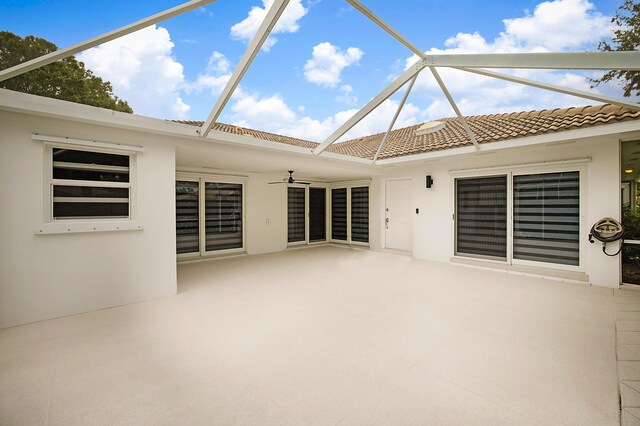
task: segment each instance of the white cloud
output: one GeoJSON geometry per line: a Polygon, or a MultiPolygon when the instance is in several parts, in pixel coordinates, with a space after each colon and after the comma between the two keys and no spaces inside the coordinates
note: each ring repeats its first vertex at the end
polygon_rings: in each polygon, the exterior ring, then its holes
{"type": "MultiPolygon", "coordinates": [[[[241,92],[231,106],[231,117],[232,124],[310,140],[322,141],[358,111],[358,109],[349,109],[338,112],[321,120],[313,118],[305,114],[304,108],[297,107],[297,112],[289,106],[281,95],[277,94],[267,97],[262,97],[258,94],[252,94],[241,92]]],[[[398,106],[398,101],[388,99],[384,102],[341,139],[344,140],[386,131],[389,124],[398,106]]],[[[422,117],[420,109],[409,102],[403,109],[396,123],[396,128],[409,126],[418,123],[422,117]]]]}
{"type": "Polygon", "coordinates": [[[354,105],[358,102],[358,98],[353,93],[353,89],[351,85],[342,85],[340,88],[341,94],[336,97],[336,101],[349,105],[354,105]]]}
{"type": "Polygon", "coordinates": [[[183,66],[172,55],[173,44],[168,31],[164,28],[153,25],[146,28],[86,51],[78,55],[78,59],[97,75],[112,83],[115,94],[129,103],[137,114],[166,118],[184,118],[191,107],[180,98],[179,92],[184,82],[183,66]]]}
{"type": "MultiPolygon", "coordinates": [[[[444,42],[446,49],[433,48],[426,53],[438,54],[458,53],[503,53],[590,50],[603,38],[611,34],[610,18],[594,11],[594,5],[585,0],[557,0],[540,3],[532,13],[520,18],[502,20],[506,28],[491,42],[478,33],[459,33],[444,42]]],[[[442,67],[439,72],[463,113],[469,115],[582,105],[592,101],[490,78],[442,67]]],[[[501,72],[584,91],[591,91],[589,79],[593,74],[575,72],[540,70],[498,70],[501,72]]],[[[414,94],[428,98],[431,102],[426,111],[429,119],[452,116],[453,112],[430,72],[425,70],[418,79],[414,88],[414,94]]],[[[405,68],[417,60],[415,55],[406,60],[405,68]]]]}
{"type": "Polygon", "coordinates": [[[187,94],[198,93],[207,90],[215,97],[219,95],[230,78],[232,73],[231,68],[231,64],[224,54],[217,51],[214,51],[209,59],[205,72],[199,74],[196,81],[184,84],[184,89],[187,94]]]}
{"type": "MultiPolygon", "coordinates": [[[[296,33],[299,29],[299,20],[306,15],[309,10],[302,5],[301,0],[291,0],[288,5],[277,22],[270,35],[263,45],[262,50],[267,51],[279,40],[273,35],[287,33],[296,33]]],[[[263,7],[256,6],[252,7],[245,19],[231,27],[231,34],[232,38],[243,41],[249,41],[252,39],[266,15],[268,10],[272,5],[275,0],[263,0],[263,7]]]]}
{"type": "Polygon", "coordinates": [[[350,47],[344,51],[328,42],[323,42],[313,47],[312,58],[307,61],[304,67],[304,75],[308,81],[322,86],[331,87],[335,87],[341,80],[341,73],[347,67],[358,63],[364,53],[361,49],[354,47],[350,47]]]}

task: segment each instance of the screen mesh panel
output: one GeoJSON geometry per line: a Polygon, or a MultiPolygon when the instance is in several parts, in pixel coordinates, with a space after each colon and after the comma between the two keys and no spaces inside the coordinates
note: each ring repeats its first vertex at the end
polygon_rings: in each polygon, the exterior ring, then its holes
{"type": "Polygon", "coordinates": [[[456,179],[456,254],[463,254],[492,257],[506,259],[507,251],[507,176],[494,176],[489,177],[462,179],[456,179]]]}
{"type": "Polygon", "coordinates": [[[514,221],[513,254],[514,259],[526,260],[569,265],[579,266],[579,220],[580,216],[579,183],[579,171],[570,172],[537,174],[514,176],[513,181],[514,203],[514,221]]]}
{"type": "Polygon", "coordinates": [[[331,206],[332,234],[332,239],[347,241],[347,188],[341,188],[339,189],[332,189],[331,194],[332,205],[331,206]]]}
{"type": "Polygon", "coordinates": [[[351,240],[353,241],[367,243],[369,242],[369,187],[355,187],[351,189],[351,240]]]}
{"type": "Polygon", "coordinates": [[[289,187],[288,190],[288,243],[294,242],[305,241],[305,188],[289,187]]]}

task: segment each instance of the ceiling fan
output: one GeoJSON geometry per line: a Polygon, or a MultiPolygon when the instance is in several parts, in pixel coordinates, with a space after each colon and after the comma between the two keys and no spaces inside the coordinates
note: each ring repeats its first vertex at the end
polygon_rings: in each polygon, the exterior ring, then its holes
{"type": "Polygon", "coordinates": [[[304,182],[296,180],[293,177],[293,170],[288,170],[289,175],[288,179],[285,179],[281,181],[273,182],[269,182],[269,184],[281,184],[285,183],[292,184],[296,183],[297,184],[309,185],[312,183],[310,182],[304,182]]]}

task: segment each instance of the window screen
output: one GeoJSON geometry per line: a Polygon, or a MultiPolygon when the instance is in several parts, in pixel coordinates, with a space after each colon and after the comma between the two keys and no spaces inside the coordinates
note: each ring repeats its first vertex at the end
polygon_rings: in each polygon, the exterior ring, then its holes
{"type": "Polygon", "coordinates": [[[369,187],[355,187],[351,189],[351,240],[353,241],[367,243],[369,242],[369,187]]]}
{"type": "Polygon", "coordinates": [[[456,179],[456,253],[477,256],[485,256],[506,259],[507,247],[507,176],[502,176],[462,179],[456,179]]]}
{"type": "Polygon", "coordinates": [[[579,186],[579,171],[569,172],[524,175],[514,176],[513,181],[514,203],[514,228],[513,255],[514,259],[518,259],[579,266],[579,217],[580,213],[579,186]]]}
{"type": "Polygon", "coordinates": [[[206,182],[204,185],[205,189],[205,239],[206,251],[210,251],[230,249],[243,247],[242,212],[242,184],[206,182]]]}
{"type": "Polygon", "coordinates": [[[305,188],[289,187],[288,190],[288,243],[294,242],[305,241],[306,237],[305,230],[305,188]]]}
{"type": "Polygon", "coordinates": [[[199,252],[199,182],[185,181],[176,181],[176,245],[178,254],[199,252]]]}
{"type": "Polygon", "coordinates": [[[59,148],[52,148],[52,219],[113,218],[127,218],[130,214],[130,157],[126,155],[115,154],[59,148]]]}
{"type": "Polygon", "coordinates": [[[339,189],[332,189],[331,194],[332,205],[331,206],[332,235],[332,239],[346,241],[347,239],[347,188],[341,188],[339,189]]]}
{"type": "Polygon", "coordinates": [[[326,240],[326,188],[309,188],[309,241],[322,241],[326,240]]]}

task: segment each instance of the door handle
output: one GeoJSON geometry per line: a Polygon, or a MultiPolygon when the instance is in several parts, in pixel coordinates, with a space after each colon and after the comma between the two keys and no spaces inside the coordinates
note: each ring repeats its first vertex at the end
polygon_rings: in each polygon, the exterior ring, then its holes
{"type": "Polygon", "coordinates": [[[386,218],[385,221],[385,226],[387,230],[388,228],[389,218],[386,218]]]}

